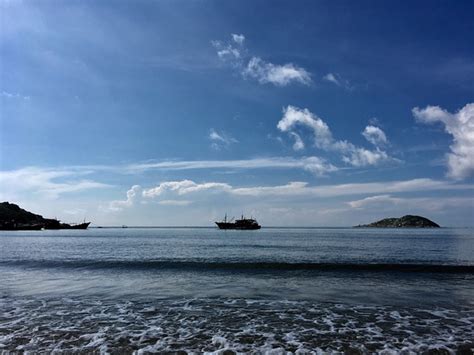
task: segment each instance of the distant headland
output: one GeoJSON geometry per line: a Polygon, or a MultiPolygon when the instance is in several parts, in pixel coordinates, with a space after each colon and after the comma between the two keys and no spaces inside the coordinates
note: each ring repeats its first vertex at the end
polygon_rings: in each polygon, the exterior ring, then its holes
{"type": "Polygon", "coordinates": [[[368,224],[355,226],[355,228],[441,228],[438,224],[424,217],[412,215],[406,215],[399,218],[387,218],[368,224]]]}
{"type": "Polygon", "coordinates": [[[85,229],[89,226],[90,222],[86,222],[78,224],[71,224],[63,223],[55,219],[49,219],[25,210],[15,204],[7,202],[0,202],[0,230],[30,230],[53,229],[85,229]]]}

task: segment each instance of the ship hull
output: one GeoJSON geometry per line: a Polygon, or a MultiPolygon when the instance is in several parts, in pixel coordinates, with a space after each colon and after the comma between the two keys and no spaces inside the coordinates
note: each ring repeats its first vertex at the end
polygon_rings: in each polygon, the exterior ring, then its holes
{"type": "Polygon", "coordinates": [[[91,222],[85,222],[87,223],[83,223],[75,225],[71,225],[68,229],[87,229],[90,223],[91,222]]]}
{"type": "Polygon", "coordinates": [[[215,222],[219,229],[228,230],[257,230],[261,228],[261,226],[260,225],[244,226],[239,226],[234,223],[222,222],[215,222]]]}
{"type": "Polygon", "coordinates": [[[52,230],[74,229],[77,229],[82,230],[87,229],[90,224],[90,222],[86,222],[86,223],[77,224],[73,225],[66,224],[62,224],[51,226],[45,226],[45,229],[52,230]]]}

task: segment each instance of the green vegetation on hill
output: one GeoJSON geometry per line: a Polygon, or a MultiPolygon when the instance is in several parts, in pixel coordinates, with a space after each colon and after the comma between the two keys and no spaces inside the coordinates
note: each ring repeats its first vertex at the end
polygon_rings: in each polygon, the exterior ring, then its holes
{"type": "Polygon", "coordinates": [[[356,227],[371,228],[441,228],[438,224],[424,217],[411,215],[406,215],[399,218],[388,218],[377,221],[369,224],[356,226],[356,227]]]}

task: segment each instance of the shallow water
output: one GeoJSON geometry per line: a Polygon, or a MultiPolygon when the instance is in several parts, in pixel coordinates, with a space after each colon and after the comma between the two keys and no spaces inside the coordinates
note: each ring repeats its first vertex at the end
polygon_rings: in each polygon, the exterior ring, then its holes
{"type": "Polygon", "coordinates": [[[330,351],[355,352],[424,351],[439,352],[470,351],[474,341],[474,234],[472,229],[400,230],[350,229],[265,229],[257,231],[220,231],[216,229],[93,229],[79,231],[0,232],[0,349],[18,351],[154,352],[158,351],[219,352],[230,350],[237,352],[287,352],[330,351]]]}

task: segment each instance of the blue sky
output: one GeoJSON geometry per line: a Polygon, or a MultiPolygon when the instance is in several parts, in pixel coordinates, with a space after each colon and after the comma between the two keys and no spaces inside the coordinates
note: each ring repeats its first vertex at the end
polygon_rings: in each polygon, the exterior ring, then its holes
{"type": "Polygon", "coordinates": [[[230,215],[253,214],[265,225],[346,226],[409,213],[423,215],[444,225],[467,226],[474,225],[474,1],[416,1],[411,3],[362,1],[134,1],[2,1],[1,5],[0,76],[0,197],[41,214],[73,222],[87,217],[97,224],[186,225],[209,225],[226,212],[230,215]]]}

